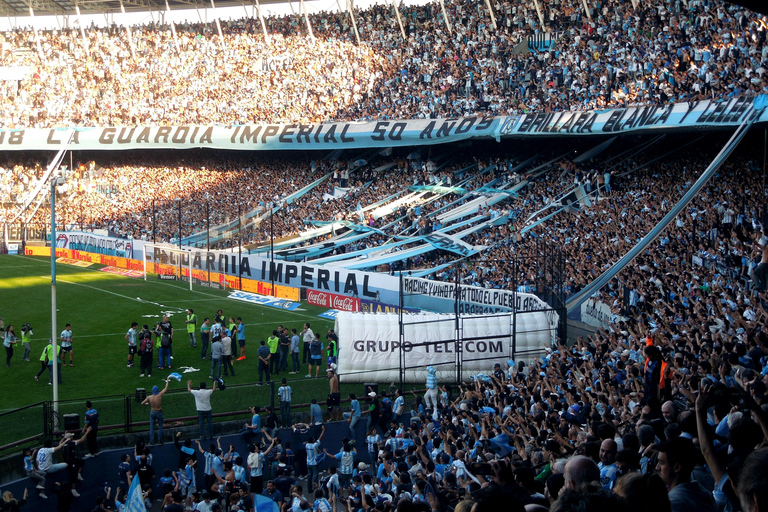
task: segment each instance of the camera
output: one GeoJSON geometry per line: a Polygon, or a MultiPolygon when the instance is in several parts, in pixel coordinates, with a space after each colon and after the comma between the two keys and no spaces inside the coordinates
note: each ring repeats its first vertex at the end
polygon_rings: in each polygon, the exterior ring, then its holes
{"type": "Polygon", "coordinates": [[[22,329],[21,330],[25,332],[29,331],[30,333],[32,330],[32,328],[30,324],[28,323],[26,323],[22,325],[22,329]]]}

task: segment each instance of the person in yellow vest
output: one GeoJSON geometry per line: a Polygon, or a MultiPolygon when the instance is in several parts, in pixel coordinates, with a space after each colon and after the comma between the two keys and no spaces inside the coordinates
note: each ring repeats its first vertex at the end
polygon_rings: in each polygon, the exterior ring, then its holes
{"type": "MultiPolygon", "coordinates": [[[[53,379],[53,340],[51,339],[48,346],[46,347],[45,356],[46,362],[48,367],[49,373],[50,378],[49,385],[52,385],[53,379]]],[[[59,384],[63,383],[62,382],[61,370],[62,364],[61,353],[62,347],[58,345],[56,346],[57,360],[57,379],[59,384]]]]}
{"type": "Polygon", "coordinates": [[[189,308],[187,311],[187,315],[186,320],[187,331],[189,335],[190,347],[192,348],[196,348],[196,332],[197,316],[194,314],[193,309],[189,308]]]}
{"type": "Polygon", "coordinates": [[[278,375],[277,353],[279,342],[278,331],[273,329],[272,335],[267,339],[267,343],[271,355],[269,363],[270,363],[270,373],[273,375],[278,375]]]}

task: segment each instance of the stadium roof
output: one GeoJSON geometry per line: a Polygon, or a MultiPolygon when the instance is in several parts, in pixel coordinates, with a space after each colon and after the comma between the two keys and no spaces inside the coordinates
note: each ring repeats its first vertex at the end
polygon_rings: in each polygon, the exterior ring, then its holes
{"type": "MultiPolygon", "coordinates": [[[[76,15],[76,6],[80,8],[80,14],[121,13],[121,0],[0,0],[0,16],[29,16],[30,6],[36,15],[76,15]]],[[[122,4],[127,12],[166,11],[165,0],[123,0],[122,4]]],[[[167,0],[171,10],[212,7],[210,0],[167,0]]],[[[249,6],[255,3],[255,0],[214,0],[216,7],[249,6]]],[[[259,0],[260,4],[270,4],[285,3],[287,0],[259,0]]]]}

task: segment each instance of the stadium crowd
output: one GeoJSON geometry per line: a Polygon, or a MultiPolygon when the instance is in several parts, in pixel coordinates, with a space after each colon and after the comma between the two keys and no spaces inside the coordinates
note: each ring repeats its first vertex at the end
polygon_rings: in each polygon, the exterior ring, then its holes
{"type": "Polygon", "coordinates": [[[494,2],[496,28],[484,2],[446,1],[447,19],[437,3],[401,7],[406,40],[401,36],[392,10],[380,5],[355,13],[361,41],[357,46],[348,14],[325,12],[309,15],[313,38],[300,15],[266,18],[268,41],[257,18],[222,22],[223,39],[210,24],[176,24],[176,39],[167,26],[151,25],[132,28],[132,38],[119,26],[85,28],[85,43],[77,29],[34,32],[20,29],[2,34],[1,66],[31,66],[31,74],[20,81],[1,81],[0,128],[79,126],[170,125],[196,124],[225,125],[265,122],[320,122],[336,120],[376,120],[583,110],[707,99],[721,100],[768,91],[763,77],[768,59],[765,18],[736,5],[713,0],[694,0],[683,6],[674,0],[653,3],[609,1],[591,7],[588,16],[579,0],[540,2],[541,16],[527,2],[508,0],[494,2]],[[517,50],[529,37],[553,42],[530,53],[517,50]]]}

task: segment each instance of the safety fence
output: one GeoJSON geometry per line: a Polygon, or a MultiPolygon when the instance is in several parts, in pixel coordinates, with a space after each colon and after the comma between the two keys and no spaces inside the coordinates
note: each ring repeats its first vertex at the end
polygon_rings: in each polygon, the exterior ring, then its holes
{"type": "MultiPolygon", "coordinates": [[[[85,402],[90,400],[99,413],[99,430],[101,434],[123,434],[149,431],[149,406],[140,404],[151,390],[150,383],[158,385],[162,389],[165,383],[148,381],[147,388],[138,388],[133,393],[59,400],[55,407],[53,401],[42,401],[20,408],[0,413],[0,430],[1,434],[0,457],[16,453],[28,446],[39,446],[44,439],[60,436],[65,432],[76,432],[84,427],[85,402]]],[[[281,385],[279,381],[273,380],[263,384],[251,383],[232,385],[211,395],[211,399],[214,421],[251,420],[250,407],[259,406],[262,410],[271,405],[279,415],[278,389],[281,385]]],[[[164,415],[164,426],[169,427],[198,424],[194,399],[187,391],[185,382],[182,388],[178,388],[178,383],[172,381],[171,388],[163,396],[162,407],[164,415]]],[[[292,413],[294,422],[302,419],[302,414],[307,413],[312,399],[316,399],[321,406],[325,405],[329,389],[328,380],[324,377],[296,379],[287,382],[293,390],[292,413]]],[[[342,403],[348,402],[347,395],[351,392],[363,397],[369,386],[381,393],[390,393],[390,384],[367,383],[342,385],[342,403]]],[[[421,390],[424,385],[405,386],[404,391],[421,390]]],[[[199,387],[199,376],[193,382],[193,388],[199,387]]]]}

